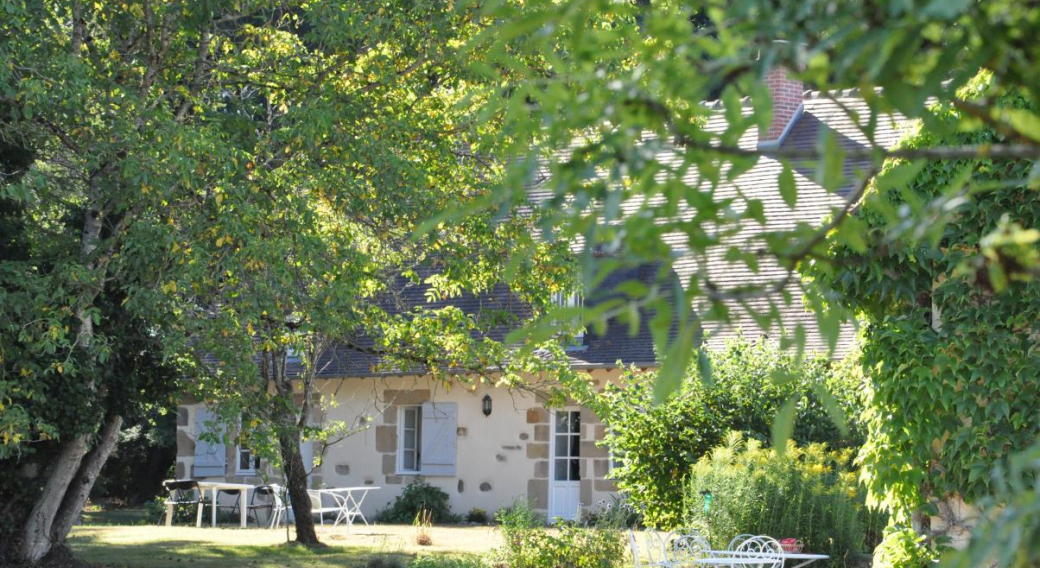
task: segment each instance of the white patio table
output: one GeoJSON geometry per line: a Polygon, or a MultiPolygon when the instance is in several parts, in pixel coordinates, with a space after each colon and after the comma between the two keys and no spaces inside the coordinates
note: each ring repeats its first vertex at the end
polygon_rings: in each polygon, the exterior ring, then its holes
{"type": "MultiPolygon", "coordinates": [[[[801,568],[819,560],[824,560],[829,559],[829,555],[821,554],[799,553],[783,552],[780,555],[785,564],[789,561],[802,561],[788,568],[801,568]]],[[[728,551],[706,551],[706,554],[712,554],[716,553],[724,556],[728,559],[734,560],[738,559],[742,560],[747,559],[746,561],[737,563],[751,564],[755,562],[756,557],[753,553],[728,551]]],[[[713,561],[722,560],[721,558],[706,558],[704,562],[698,561],[698,563],[704,563],[711,564],[713,561]]],[[[719,565],[730,565],[727,561],[718,562],[719,565]]],[[[756,562],[760,563],[761,559],[756,562]]]]}
{"type": "MultiPolygon", "coordinates": [[[[254,488],[254,485],[213,481],[197,481],[198,485],[203,495],[207,490],[211,492],[211,507],[212,511],[211,522],[213,527],[216,527],[217,515],[217,493],[222,490],[239,490],[239,498],[240,528],[247,528],[248,496],[248,492],[254,488]]],[[[172,508],[168,506],[167,511],[168,519],[172,512],[172,508]]],[[[196,526],[201,527],[201,519],[199,519],[196,526]]]]}
{"type": "Polygon", "coordinates": [[[322,494],[328,494],[333,497],[339,509],[339,512],[333,526],[337,526],[339,522],[346,520],[349,529],[356,517],[360,517],[363,522],[368,526],[368,523],[361,511],[361,505],[364,499],[370,491],[381,489],[381,487],[369,486],[354,487],[325,488],[312,490],[322,494]]]}
{"type": "Polygon", "coordinates": [[[819,560],[828,560],[830,556],[823,554],[797,553],[793,553],[783,552],[782,556],[785,562],[789,560],[794,561],[802,561],[789,568],[801,568],[819,560]]]}

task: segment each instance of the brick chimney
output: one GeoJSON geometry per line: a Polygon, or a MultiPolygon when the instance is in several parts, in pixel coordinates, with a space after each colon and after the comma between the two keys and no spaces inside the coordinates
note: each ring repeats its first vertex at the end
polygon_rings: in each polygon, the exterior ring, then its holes
{"type": "Polygon", "coordinates": [[[786,68],[778,67],[769,71],[765,79],[773,102],[773,113],[772,120],[764,136],[760,132],[758,148],[774,148],[780,145],[790,129],[803,112],[803,85],[800,79],[791,76],[786,68]]]}

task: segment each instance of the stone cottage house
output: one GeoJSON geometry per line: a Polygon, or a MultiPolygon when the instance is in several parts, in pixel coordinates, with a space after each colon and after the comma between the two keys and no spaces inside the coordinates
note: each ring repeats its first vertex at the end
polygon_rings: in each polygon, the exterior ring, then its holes
{"type": "MultiPolygon", "coordinates": [[[[473,387],[449,386],[423,375],[373,373],[376,361],[369,355],[344,349],[332,352],[318,379],[318,391],[338,404],[319,411],[316,423],[326,420],[353,422],[362,416],[372,417],[371,427],[331,447],[309,475],[313,487],[379,486],[363,501],[362,510],[369,519],[388,504],[418,475],[448,493],[453,511],[464,514],[475,507],[491,512],[522,498],[547,516],[568,518],[614,493],[609,450],[597,443],[604,438],[604,426],[591,411],[578,407],[547,409],[535,395],[487,385],[473,387]]],[[[823,130],[831,131],[835,142],[850,150],[867,143],[849,110],[867,115],[865,101],[854,92],[829,93],[803,92],[801,84],[777,70],[768,81],[777,105],[773,124],[763,137],[752,131],[740,143],[746,148],[813,148],[823,130]]],[[[754,168],[718,190],[762,200],[768,225],[751,225],[730,240],[750,249],[764,230],[791,229],[798,223],[817,224],[848,197],[841,192],[830,193],[815,182],[813,169],[795,170],[798,198],[795,208],[786,206],[777,184],[781,163],[765,155],[754,168]]],[[[210,415],[203,405],[185,400],[179,410],[176,476],[261,483],[250,449],[206,443],[196,437],[210,415]]],[[[610,324],[602,336],[588,330],[569,352],[572,366],[586,372],[600,386],[621,376],[620,366],[655,367],[658,360],[647,328],[630,337],[626,324],[610,324]]],[[[709,259],[708,271],[719,286],[772,282],[784,276],[781,267],[764,262],[757,273],[740,264],[727,262],[721,251],[709,259]]],[[[708,346],[717,346],[740,330],[749,338],[766,336],[740,307],[733,306],[734,325],[713,331],[708,346]]],[[[787,328],[802,323],[809,331],[808,348],[822,350],[827,346],[816,330],[814,317],[796,301],[781,314],[787,328]]],[[[468,312],[492,306],[524,310],[504,289],[485,296],[450,300],[468,312]]],[[[901,133],[894,121],[879,121],[876,137],[890,147],[901,133]]],[[[675,273],[684,283],[699,267],[691,259],[676,263],[675,273]]],[[[864,164],[849,161],[844,167],[851,187],[864,164]]],[[[849,350],[853,333],[846,328],[839,339],[838,356],[849,350]]],[[[723,118],[717,117],[708,126],[724,129],[723,118]]],[[[626,278],[620,275],[602,284],[607,287],[626,278]]],[[[305,444],[305,461],[314,450],[305,444]]],[[[425,302],[420,293],[414,301],[425,302]]]]}

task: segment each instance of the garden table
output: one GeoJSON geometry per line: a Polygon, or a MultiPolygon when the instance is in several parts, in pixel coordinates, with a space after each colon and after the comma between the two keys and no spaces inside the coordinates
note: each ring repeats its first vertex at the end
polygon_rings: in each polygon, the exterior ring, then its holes
{"type": "Polygon", "coordinates": [[[348,523],[348,529],[352,524],[354,519],[358,517],[367,525],[369,524],[361,511],[361,505],[369,491],[381,489],[381,487],[365,486],[358,487],[349,487],[327,488],[312,490],[321,494],[328,494],[333,497],[337,505],[339,512],[333,526],[344,520],[348,523]]]}
{"type": "MultiPolygon", "coordinates": [[[[801,568],[819,560],[824,560],[829,559],[829,555],[821,554],[799,553],[783,552],[780,555],[785,564],[789,561],[801,561],[788,568],[801,568]]],[[[748,558],[753,560],[756,556],[752,553],[744,552],[722,551],[707,551],[708,555],[716,553],[725,555],[729,558],[748,558]]]]}
{"type": "MultiPolygon", "coordinates": [[[[212,526],[216,528],[217,514],[217,493],[222,490],[235,490],[239,491],[239,498],[240,528],[246,528],[247,524],[247,516],[248,506],[247,493],[255,487],[248,484],[232,483],[217,481],[197,481],[198,485],[203,496],[207,490],[211,492],[212,526]]],[[[172,507],[168,505],[167,510],[168,519],[172,514],[172,507]]],[[[201,518],[197,521],[197,526],[201,528],[201,518]]]]}
{"type": "Polygon", "coordinates": [[[823,554],[797,553],[792,553],[784,552],[782,556],[785,562],[789,560],[794,561],[802,561],[790,567],[791,568],[801,568],[819,560],[828,560],[830,556],[823,554]]]}

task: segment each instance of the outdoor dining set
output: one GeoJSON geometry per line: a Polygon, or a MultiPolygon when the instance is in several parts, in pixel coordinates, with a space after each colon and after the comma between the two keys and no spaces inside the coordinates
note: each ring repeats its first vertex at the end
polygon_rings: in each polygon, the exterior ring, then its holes
{"type": "Polygon", "coordinates": [[[769,536],[744,534],[734,537],[725,550],[713,550],[706,539],[695,530],[681,530],[669,533],[663,533],[648,529],[643,536],[644,543],[641,547],[634,531],[629,530],[629,543],[635,568],[745,567],[750,568],[782,568],[787,560],[793,562],[791,568],[800,568],[819,560],[827,560],[829,555],[803,553],[800,548],[782,544],[769,536]]]}
{"type": "MultiPolygon", "coordinates": [[[[261,514],[264,519],[263,527],[273,528],[288,520],[289,502],[285,488],[277,484],[255,486],[246,484],[217,481],[200,481],[192,479],[167,480],[163,484],[168,493],[165,503],[165,525],[171,527],[175,508],[187,506],[197,507],[196,526],[202,527],[204,508],[208,506],[211,510],[211,526],[216,526],[218,509],[227,510],[231,515],[238,514],[240,528],[246,528],[250,517],[256,525],[261,526],[261,514]]],[[[320,517],[320,524],[324,526],[325,515],[334,516],[332,526],[345,522],[349,528],[358,518],[368,526],[368,522],[361,511],[361,505],[369,491],[381,489],[379,487],[365,486],[315,489],[307,491],[311,506],[311,513],[320,517]]]]}

